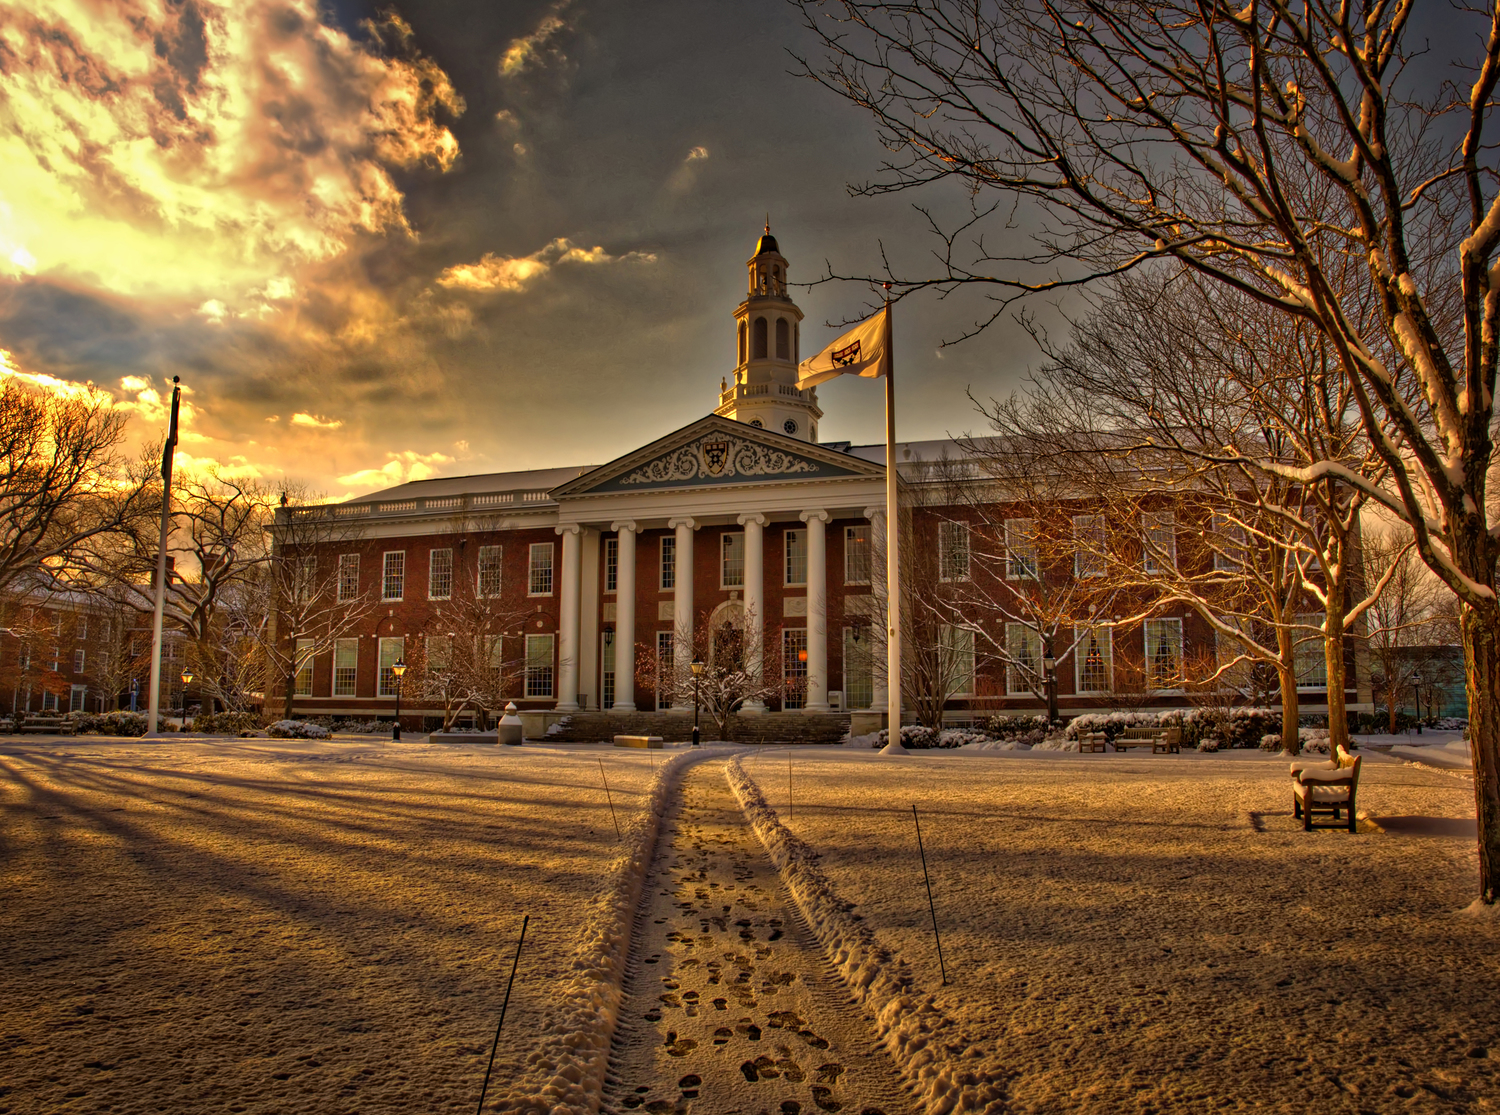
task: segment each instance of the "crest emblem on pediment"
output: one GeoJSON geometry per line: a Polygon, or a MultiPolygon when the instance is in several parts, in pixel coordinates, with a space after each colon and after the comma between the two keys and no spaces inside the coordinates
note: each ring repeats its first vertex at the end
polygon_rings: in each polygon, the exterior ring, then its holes
{"type": "Polygon", "coordinates": [[[716,441],[705,441],[701,443],[702,458],[704,467],[709,475],[718,476],[722,474],[728,462],[730,447],[730,443],[727,439],[716,441]]]}

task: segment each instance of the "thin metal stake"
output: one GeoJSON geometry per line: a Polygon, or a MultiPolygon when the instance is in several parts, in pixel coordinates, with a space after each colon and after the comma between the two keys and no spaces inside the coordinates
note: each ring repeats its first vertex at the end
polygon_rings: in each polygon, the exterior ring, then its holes
{"type": "Polygon", "coordinates": [[[512,972],[508,981],[495,1038],[485,1076],[478,1107],[478,1115],[482,1115],[485,1098],[505,1016],[518,965],[521,949],[529,919],[529,915],[524,916],[513,964],[512,972]]]}
{"type": "Polygon", "coordinates": [[[788,764],[788,820],[790,821],[793,816],[793,799],[792,776],[792,764],[790,751],[787,752],[788,764]]]}
{"type": "Polygon", "coordinates": [[[598,760],[602,778],[612,818],[617,834],[617,839],[621,839],[621,835],[617,818],[615,814],[609,789],[601,758],[598,760]]]}
{"type": "Polygon", "coordinates": [[[915,803],[912,807],[916,831],[929,901],[929,905],[942,975],[943,986],[947,985],[946,972],[930,882],[920,831],[920,824],[915,803]]]}

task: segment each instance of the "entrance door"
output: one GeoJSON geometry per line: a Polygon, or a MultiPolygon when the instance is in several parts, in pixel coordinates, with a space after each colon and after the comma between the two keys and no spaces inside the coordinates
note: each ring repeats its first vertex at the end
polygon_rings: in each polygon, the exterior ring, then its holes
{"type": "Polygon", "coordinates": [[[612,708],[615,698],[615,682],[616,678],[615,665],[615,632],[606,631],[601,634],[600,660],[601,674],[601,683],[600,687],[601,701],[600,708],[606,710],[612,708]]]}

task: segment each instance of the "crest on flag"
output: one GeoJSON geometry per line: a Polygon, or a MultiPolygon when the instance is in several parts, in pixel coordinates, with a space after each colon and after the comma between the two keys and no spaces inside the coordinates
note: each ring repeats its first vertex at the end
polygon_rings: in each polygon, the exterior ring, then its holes
{"type": "Polygon", "coordinates": [[[860,339],[855,339],[852,343],[844,347],[836,349],[829,355],[834,366],[844,367],[858,363],[860,359],[861,343],[860,339]]]}
{"type": "Polygon", "coordinates": [[[870,378],[884,376],[887,371],[888,323],[889,307],[855,326],[836,339],[815,356],[799,363],[797,386],[801,389],[812,387],[840,375],[856,375],[870,378]]]}
{"type": "Polygon", "coordinates": [[[709,474],[716,476],[723,472],[728,459],[729,447],[729,441],[706,441],[701,444],[705,468],[709,474]]]}

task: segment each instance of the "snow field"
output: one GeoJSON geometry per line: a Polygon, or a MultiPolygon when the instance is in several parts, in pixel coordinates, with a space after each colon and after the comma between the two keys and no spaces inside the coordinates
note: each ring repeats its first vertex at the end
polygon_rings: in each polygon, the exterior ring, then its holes
{"type": "Polygon", "coordinates": [[[797,899],[838,963],[890,1034],[915,1002],[931,1023],[913,1057],[890,1035],[887,1044],[909,1078],[925,1067],[928,1110],[945,1110],[943,1092],[956,1081],[1010,1112],[1190,1112],[1249,1109],[1292,1112],[1484,1111],[1500,1108],[1500,921],[1461,916],[1477,884],[1471,783],[1372,755],[1361,771],[1361,833],[1303,832],[1292,816],[1284,761],[1238,757],[929,752],[898,756],[794,749],[794,813],[787,822],[784,755],[744,759],[741,798],[797,899]],[[919,809],[951,986],[942,988],[910,804],[919,809]]]}
{"type": "Polygon", "coordinates": [[[667,793],[662,754],[548,746],[511,749],[365,741],[181,740],[115,742],[85,739],[0,743],[0,1113],[200,1111],[342,1113],[474,1111],[523,913],[532,917],[489,1091],[492,1102],[593,1079],[618,984],[619,914],[633,909],[627,880],[648,827],[640,811],[667,793]],[[599,777],[602,758],[626,840],[617,840],[599,777]]]}
{"type": "Polygon", "coordinates": [[[727,765],[726,776],[747,817],[809,925],[847,985],[874,1020],[877,1034],[924,1110],[939,1115],[954,1111],[1001,1112],[1001,1087],[975,1074],[963,1061],[969,1044],[932,996],[918,991],[909,969],[852,911],[819,868],[817,853],[782,823],[738,758],[727,765]]]}

